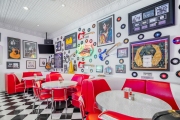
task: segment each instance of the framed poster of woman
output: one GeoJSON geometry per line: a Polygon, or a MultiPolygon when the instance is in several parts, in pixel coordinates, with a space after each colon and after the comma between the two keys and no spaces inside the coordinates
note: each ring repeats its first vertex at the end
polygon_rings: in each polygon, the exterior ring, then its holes
{"type": "Polygon", "coordinates": [[[107,45],[114,44],[115,40],[114,42],[114,13],[113,15],[109,16],[98,21],[97,22],[97,33],[98,31],[97,36],[97,45],[98,47],[107,45]]]}

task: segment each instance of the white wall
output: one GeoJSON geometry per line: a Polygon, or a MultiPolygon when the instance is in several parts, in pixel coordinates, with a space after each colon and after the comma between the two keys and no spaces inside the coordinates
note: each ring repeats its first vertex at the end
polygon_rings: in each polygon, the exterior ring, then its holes
{"type": "MultiPolygon", "coordinates": [[[[117,32],[121,32],[121,37],[119,38],[115,37],[115,43],[120,42],[122,43],[122,45],[117,48],[120,48],[129,47],[129,44],[123,44],[123,41],[125,38],[129,38],[129,42],[138,41],[138,34],[132,35],[133,36],[128,36],[128,13],[132,12],[139,9],[159,1],[161,0],[141,0],[141,1],[122,9],[117,11],[113,13],[111,13],[115,15],[115,36],[117,32]],[[119,16],[123,17],[122,18],[121,22],[116,22],[116,18],[119,16]],[[126,24],[126,28],[124,30],[120,29],[121,24],[126,24]]],[[[175,13],[176,19],[176,25],[174,26],[169,27],[161,29],[150,31],[143,33],[145,36],[144,40],[146,39],[150,39],[154,37],[153,34],[157,31],[161,31],[163,36],[171,35],[170,36],[172,42],[173,37],[179,36],[180,30],[180,11],[178,8],[179,3],[180,5],[180,0],[175,0],[176,2],[176,15],[175,13]]],[[[169,78],[164,81],[179,83],[180,83],[180,79],[175,76],[176,71],[180,69],[179,65],[174,66],[170,64],[170,72],[165,72],[169,74],[169,78]]],[[[106,67],[105,62],[100,61],[99,58],[95,59],[94,58],[94,54],[98,54],[97,50],[101,47],[99,47],[95,47],[95,51],[93,55],[89,58],[85,58],[85,62],[88,64],[100,65],[104,65],[104,67],[106,67]],[[90,58],[92,59],[92,63],[88,63],[90,58]]],[[[93,41],[97,42],[97,25],[96,26],[96,28],[92,28],[92,24],[96,24],[96,23],[99,20],[103,18],[100,18],[88,24],[79,27],[87,29],[86,30],[90,27],[92,32],[93,31],[96,33],[90,35],[89,39],[93,39],[93,41]]],[[[130,67],[129,56],[128,58],[124,58],[124,65],[125,63],[127,69],[125,74],[119,73],[113,73],[113,76],[126,77],[132,78],[131,73],[134,71],[130,71],[130,67]]],[[[107,59],[111,63],[107,66],[111,66],[114,70],[116,65],[120,64],[119,63],[119,58],[117,58],[116,53],[117,49],[113,50],[110,54],[114,54],[107,58],[107,59]]],[[[176,57],[180,58],[178,53],[178,49],[180,49],[179,45],[175,45],[171,42],[170,49],[170,59],[176,57]]],[[[78,32],[78,28],[77,28],[65,33],[63,32],[59,34],[60,35],[55,38],[54,37],[54,41],[57,41],[57,38],[63,37],[74,32],[78,32]]],[[[155,80],[161,80],[159,76],[161,72],[151,71],[155,80]]],[[[144,71],[137,71],[138,75],[137,79],[142,77],[144,71]]],[[[107,45],[109,46],[104,46],[100,48],[103,50],[109,48],[114,45],[107,45]]],[[[70,49],[70,54],[74,52],[77,49],[70,49]]],[[[91,69],[93,69],[93,74],[99,74],[95,72],[95,67],[91,69]]],[[[81,69],[78,69],[77,73],[81,73],[81,69]]],[[[78,40],[78,44],[80,44],[81,40],[78,40]]],[[[78,62],[76,56],[74,59],[78,62]]],[[[104,18],[112,14],[110,14],[109,15],[102,17],[104,18]]],[[[83,41],[84,41],[85,44],[85,38],[83,41]]],[[[68,50],[66,50],[67,54],[68,50]]],[[[63,48],[64,50],[64,45],[63,48]]]]}
{"type": "MultiPolygon", "coordinates": [[[[44,44],[44,38],[42,38],[26,34],[17,32],[4,29],[0,28],[1,38],[0,46],[1,44],[3,47],[3,53],[0,53],[0,57],[4,58],[3,59],[2,65],[0,65],[0,91],[4,91],[5,89],[5,84],[4,73],[15,72],[20,72],[33,70],[34,71],[45,71],[45,68],[43,67],[39,67],[39,58],[48,58],[48,55],[44,55],[40,54],[37,55],[37,59],[31,59],[23,58],[23,51],[22,53],[23,48],[22,44],[22,40],[25,40],[37,42],[37,44],[44,44]],[[17,38],[21,39],[21,58],[20,60],[6,59],[8,58],[7,55],[7,37],[10,37],[17,38]],[[6,69],[6,62],[9,61],[20,62],[20,69],[6,69]],[[26,69],[26,60],[36,60],[36,69],[26,69]]],[[[38,51],[37,49],[37,53],[39,53],[38,51]]]]}

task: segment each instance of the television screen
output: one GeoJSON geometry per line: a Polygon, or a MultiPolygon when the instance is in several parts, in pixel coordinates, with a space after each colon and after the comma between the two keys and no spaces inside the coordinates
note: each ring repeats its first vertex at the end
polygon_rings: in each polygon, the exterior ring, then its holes
{"type": "Polygon", "coordinates": [[[101,73],[103,73],[103,65],[96,65],[96,72],[101,73]]]}
{"type": "Polygon", "coordinates": [[[49,44],[38,44],[39,54],[54,54],[55,53],[54,46],[53,44],[47,45],[49,44]]]}
{"type": "Polygon", "coordinates": [[[137,70],[154,71],[168,71],[170,70],[169,65],[169,55],[170,49],[169,36],[165,36],[165,37],[149,39],[150,40],[146,40],[135,42],[131,42],[130,45],[130,56],[131,54],[130,61],[130,69],[133,70],[137,70]]]}
{"type": "Polygon", "coordinates": [[[55,64],[54,63],[54,68],[63,68],[63,53],[56,53],[58,54],[54,54],[55,64]]]}
{"type": "Polygon", "coordinates": [[[156,3],[140,9],[136,11],[129,13],[128,17],[129,25],[129,35],[132,35],[137,33],[141,33],[143,32],[152,30],[161,28],[170,26],[175,24],[175,1],[173,0],[163,0],[161,1],[156,3]]]}

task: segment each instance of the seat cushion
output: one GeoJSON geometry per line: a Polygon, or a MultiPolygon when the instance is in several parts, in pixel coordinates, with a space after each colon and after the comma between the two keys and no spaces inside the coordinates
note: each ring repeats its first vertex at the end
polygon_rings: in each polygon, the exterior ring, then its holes
{"type": "Polygon", "coordinates": [[[16,85],[16,88],[24,88],[25,87],[24,83],[20,83],[16,85]]]}
{"type": "Polygon", "coordinates": [[[98,117],[99,113],[89,113],[86,118],[86,120],[98,120],[98,117]]]}
{"type": "Polygon", "coordinates": [[[53,96],[50,94],[43,94],[40,96],[40,100],[43,100],[51,98],[53,96]]]}

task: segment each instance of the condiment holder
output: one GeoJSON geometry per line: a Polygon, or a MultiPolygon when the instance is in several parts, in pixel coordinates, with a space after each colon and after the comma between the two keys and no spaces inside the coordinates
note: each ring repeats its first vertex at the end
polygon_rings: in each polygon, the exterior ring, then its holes
{"type": "Polygon", "coordinates": [[[132,93],[132,89],[127,87],[126,87],[123,89],[124,93],[124,98],[129,99],[129,97],[132,93]]]}
{"type": "Polygon", "coordinates": [[[64,82],[63,81],[63,80],[60,76],[59,79],[60,83],[64,82]]]}

